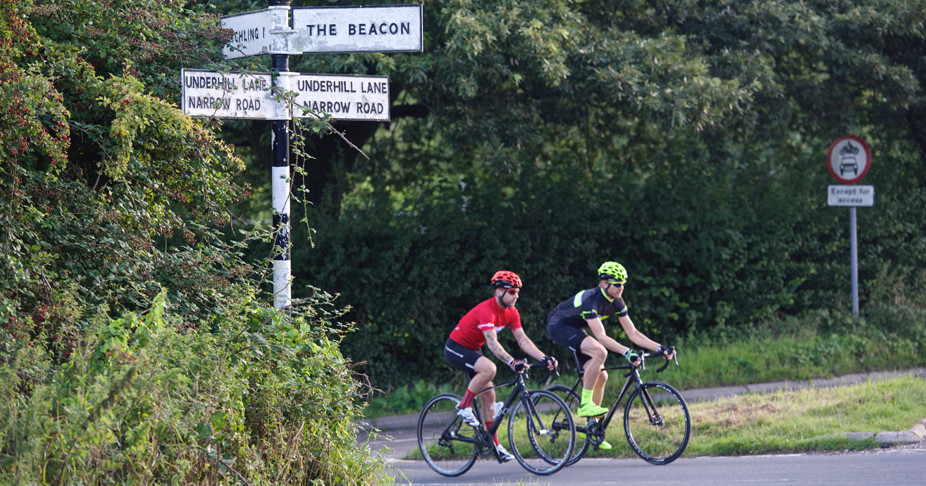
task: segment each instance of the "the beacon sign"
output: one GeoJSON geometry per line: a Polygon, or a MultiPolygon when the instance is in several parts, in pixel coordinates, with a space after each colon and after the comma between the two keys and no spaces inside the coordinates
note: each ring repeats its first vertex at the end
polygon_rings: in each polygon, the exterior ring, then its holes
{"type": "Polygon", "coordinates": [[[423,34],[422,5],[404,5],[321,7],[271,7],[264,10],[223,17],[221,21],[222,27],[233,31],[232,37],[223,50],[225,57],[229,59],[265,54],[280,53],[294,54],[305,53],[405,52],[423,52],[423,34]],[[293,19],[290,27],[289,11],[293,19]]]}
{"type": "Polygon", "coordinates": [[[389,6],[337,7],[293,7],[292,12],[292,28],[296,33],[293,46],[304,51],[337,53],[342,52],[419,52],[423,50],[422,39],[422,12],[421,5],[394,5],[389,6]]]}

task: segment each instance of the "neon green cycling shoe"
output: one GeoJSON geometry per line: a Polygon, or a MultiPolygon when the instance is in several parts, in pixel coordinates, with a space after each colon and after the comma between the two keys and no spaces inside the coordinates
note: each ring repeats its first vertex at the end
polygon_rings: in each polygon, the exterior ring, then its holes
{"type": "Polygon", "coordinates": [[[608,412],[608,409],[594,404],[590,402],[589,403],[585,403],[580,406],[577,411],[578,416],[583,417],[590,417],[595,416],[602,415],[608,412]]]}
{"type": "Polygon", "coordinates": [[[598,449],[604,450],[608,450],[612,449],[612,445],[607,441],[603,441],[598,445],[598,449]]]}

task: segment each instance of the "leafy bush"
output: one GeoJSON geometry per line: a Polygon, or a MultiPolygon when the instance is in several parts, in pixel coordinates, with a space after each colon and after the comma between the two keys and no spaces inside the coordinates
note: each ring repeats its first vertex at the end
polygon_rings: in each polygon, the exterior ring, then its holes
{"type": "Polygon", "coordinates": [[[289,312],[274,311],[259,290],[267,275],[267,254],[247,259],[248,243],[273,241],[268,229],[252,225],[242,228],[231,208],[249,194],[237,176],[244,166],[232,147],[219,141],[208,121],[186,118],[169,98],[178,94],[180,60],[207,59],[218,52],[216,19],[182,2],[93,2],[12,0],[0,3],[0,106],[0,176],[0,401],[0,483],[7,484],[319,484],[364,484],[380,481],[381,462],[355,443],[360,385],[339,349],[341,338],[352,330],[330,296],[312,288],[314,297],[297,301],[289,312]]]}
{"type": "MultiPolygon", "coordinates": [[[[489,296],[488,277],[501,267],[519,272],[525,283],[519,307],[528,334],[542,349],[570,359],[546,339],[546,314],[554,305],[580,289],[596,286],[594,271],[605,258],[623,262],[631,275],[625,295],[636,326],[656,340],[677,343],[684,339],[697,343],[699,335],[733,341],[751,332],[795,318],[821,319],[822,331],[829,325],[844,325],[850,305],[848,273],[848,242],[845,214],[840,208],[821,208],[819,187],[826,187],[820,178],[785,175],[769,182],[760,196],[747,189],[749,182],[723,171],[678,166],[650,175],[646,184],[609,184],[607,175],[590,172],[564,161],[558,168],[519,174],[515,183],[502,175],[473,173],[462,179],[466,184],[440,184],[441,198],[423,186],[418,197],[398,198],[373,190],[332,218],[315,213],[316,248],[294,250],[294,272],[340,294],[361,331],[344,339],[344,355],[368,362],[364,368],[376,387],[390,390],[422,380],[442,382],[460,378],[442,359],[442,345],[453,326],[468,309],[489,296]],[[698,192],[677,181],[699,180],[698,192]],[[828,310],[829,317],[814,312],[828,310]]],[[[860,298],[867,316],[888,327],[891,313],[902,312],[914,320],[925,306],[918,296],[926,286],[924,277],[895,264],[916,259],[907,250],[926,241],[922,235],[907,234],[904,239],[879,237],[898,229],[889,218],[901,217],[918,227],[926,225],[922,216],[904,210],[901,204],[885,200],[883,213],[862,213],[860,275],[863,284],[860,298]],[[900,308],[889,301],[905,300],[900,308]]],[[[809,352],[820,356],[839,354],[841,359],[859,359],[857,342],[828,342],[809,352]]],[[[504,333],[501,338],[506,346],[517,349],[504,333]]],[[[625,339],[619,329],[612,330],[616,339],[625,339]]]]}
{"type": "Polygon", "coordinates": [[[42,483],[122,484],[143,483],[184,484],[215,482],[237,485],[242,477],[250,484],[365,484],[374,483],[382,465],[369,459],[369,451],[356,447],[356,418],[361,410],[354,405],[360,389],[350,375],[350,363],[337,351],[338,336],[349,329],[334,322],[339,313],[330,308],[329,297],[321,293],[308,304],[313,313],[290,316],[265,309],[246,297],[225,304],[212,322],[202,323],[209,331],[187,332],[184,316],[176,314],[161,291],[144,314],[129,313],[114,320],[102,313],[90,316],[65,361],[40,344],[46,336],[22,332],[23,326],[5,325],[0,337],[3,360],[0,398],[7,406],[0,408],[0,480],[5,484],[31,483],[40,477],[42,483]]]}

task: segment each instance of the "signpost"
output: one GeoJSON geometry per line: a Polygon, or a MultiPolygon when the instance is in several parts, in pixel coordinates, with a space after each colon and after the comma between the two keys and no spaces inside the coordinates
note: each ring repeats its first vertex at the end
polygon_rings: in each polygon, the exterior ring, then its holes
{"type": "Polygon", "coordinates": [[[297,7],[293,9],[293,28],[296,32],[293,43],[294,48],[306,51],[335,53],[352,52],[423,52],[423,40],[422,5],[384,5],[373,7],[369,6],[353,7],[297,7]]]}
{"type": "Polygon", "coordinates": [[[833,178],[844,184],[854,184],[860,181],[867,173],[870,167],[871,159],[870,151],[866,143],[858,137],[850,135],[836,139],[828,150],[827,158],[829,171],[833,178]]]}
{"type": "Polygon", "coordinates": [[[293,27],[289,25],[290,6],[286,5],[271,6],[267,9],[220,18],[221,27],[234,30],[234,38],[222,49],[226,59],[230,59],[266,54],[381,52],[423,52],[423,35],[422,4],[345,7],[297,7],[292,9],[293,27]]]}
{"type": "Polygon", "coordinates": [[[270,74],[220,73],[191,69],[181,69],[181,106],[183,113],[193,116],[240,119],[285,120],[290,118],[286,108],[275,101],[270,90],[272,81],[270,74]]]}
{"type": "Polygon", "coordinates": [[[273,299],[275,308],[284,309],[291,305],[291,278],[289,215],[289,122],[292,118],[330,116],[332,120],[390,121],[389,83],[387,77],[290,73],[288,55],[308,53],[393,52],[423,52],[422,5],[387,5],[371,7],[324,7],[290,8],[291,0],[269,0],[267,9],[220,18],[222,27],[235,31],[231,41],[222,50],[227,59],[269,54],[271,58],[271,73],[220,73],[194,69],[183,69],[181,73],[182,92],[181,105],[184,113],[192,116],[272,120],[272,203],[276,253],[273,264],[273,299]],[[289,104],[278,101],[275,92],[295,93],[295,101],[289,104]],[[294,20],[290,24],[290,10],[294,20]]]}
{"type": "Polygon", "coordinates": [[[875,194],[874,187],[869,185],[864,186],[860,185],[854,186],[828,185],[827,201],[829,206],[858,207],[872,207],[874,204],[874,196],[875,194]]]}
{"type": "Polygon", "coordinates": [[[181,107],[184,113],[193,116],[240,119],[285,120],[327,115],[336,120],[373,121],[389,121],[390,113],[388,76],[325,75],[315,74],[281,73],[278,80],[278,87],[296,93],[295,104],[292,108],[276,101],[271,91],[273,81],[270,73],[220,73],[195,69],[182,69],[181,107]]]}
{"type": "Polygon", "coordinates": [[[234,30],[234,34],[229,43],[223,47],[223,54],[226,59],[231,59],[271,53],[283,49],[280,39],[290,32],[288,17],[289,7],[275,5],[263,10],[223,17],[219,20],[222,28],[234,30]]]}
{"type": "Polygon", "coordinates": [[[866,143],[861,139],[853,135],[837,138],[831,145],[827,154],[828,169],[832,177],[845,185],[828,185],[827,201],[829,206],[840,206],[849,207],[850,244],[850,261],[852,304],[852,313],[857,318],[859,314],[858,289],[857,222],[856,207],[872,207],[874,203],[874,186],[853,186],[867,174],[871,164],[871,153],[866,143]]]}

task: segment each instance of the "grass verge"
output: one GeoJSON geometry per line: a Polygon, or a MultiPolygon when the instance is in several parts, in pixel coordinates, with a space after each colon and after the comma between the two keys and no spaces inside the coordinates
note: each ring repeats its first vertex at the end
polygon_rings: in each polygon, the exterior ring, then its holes
{"type": "MultiPolygon", "coordinates": [[[[688,404],[693,421],[691,439],[683,457],[824,451],[841,451],[849,449],[866,449],[879,446],[873,439],[851,440],[845,435],[852,432],[907,431],[926,416],[922,404],[926,402],[926,380],[913,376],[902,376],[890,380],[827,388],[810,388],[766,394],[752,394],[688,404]]],[[[589,451],[588,457],[635,457],[626,442],[620,421],[612,421],[606,438],[616,447],[610,451],[589,451]]]]}

